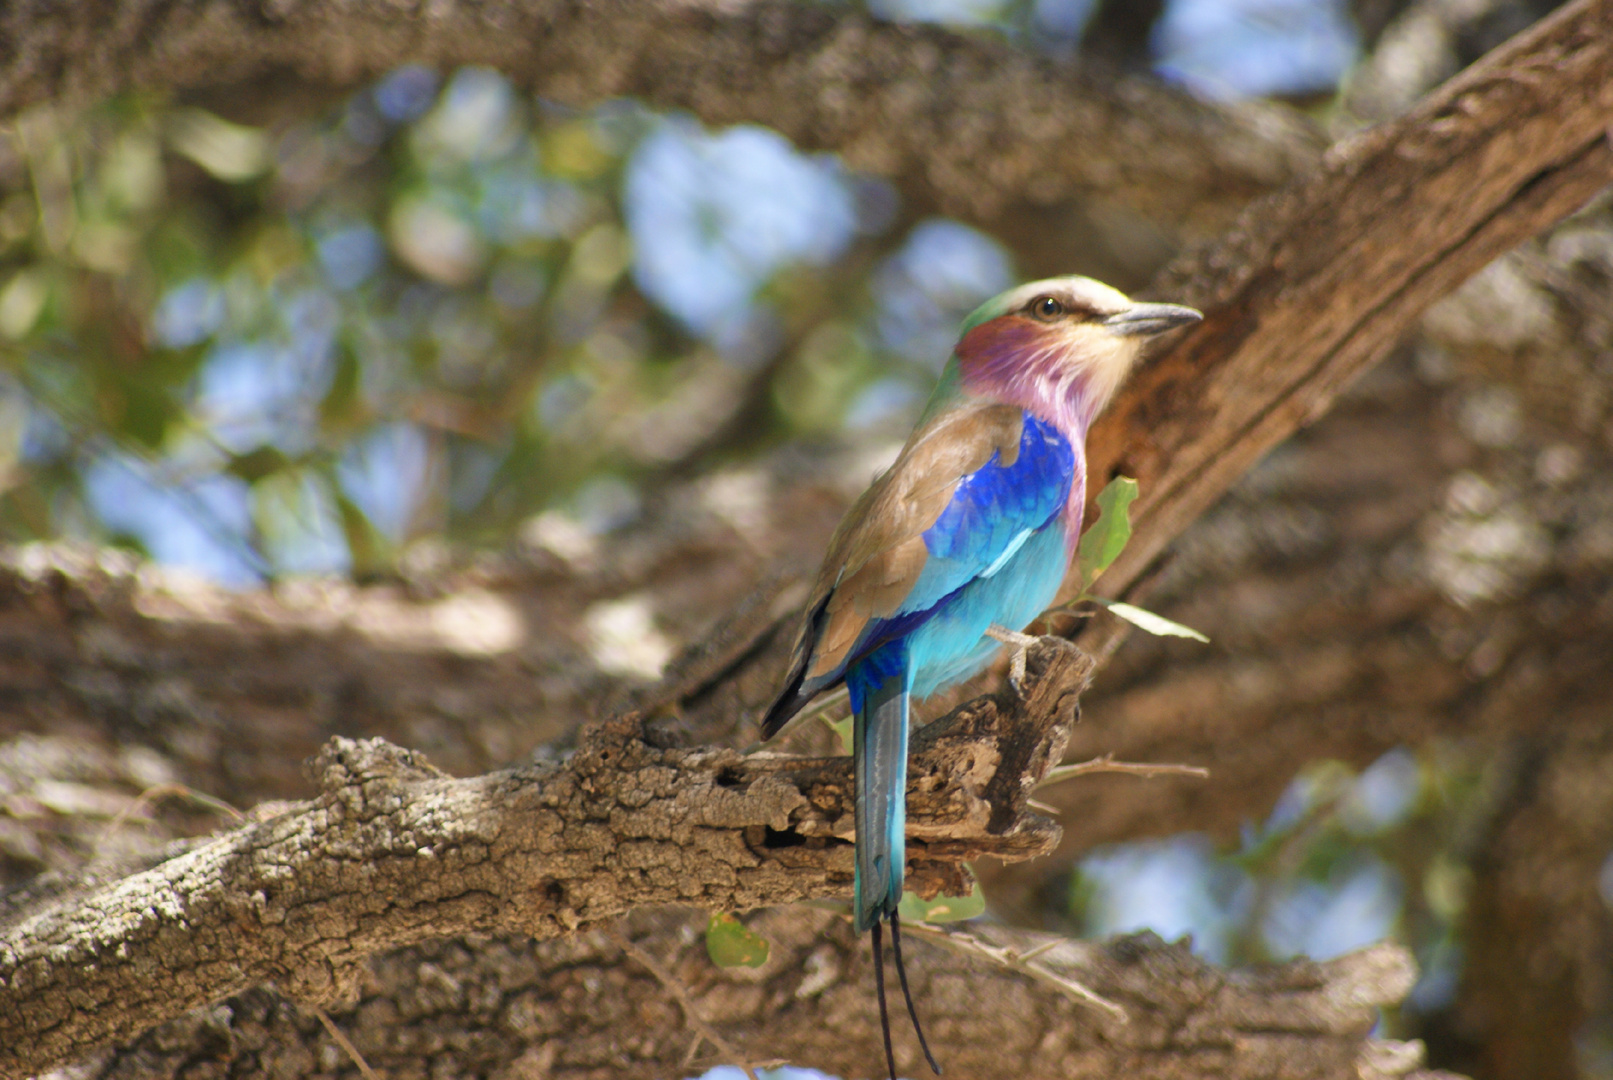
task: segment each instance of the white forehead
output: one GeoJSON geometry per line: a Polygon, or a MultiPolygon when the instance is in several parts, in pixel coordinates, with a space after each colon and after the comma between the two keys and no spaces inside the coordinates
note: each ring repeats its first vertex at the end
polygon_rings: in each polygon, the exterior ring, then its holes
{"type": "Polygon", "coordinates": [[[1071,310],[1086,310],[1101,314],[1111,314],[1127,309],[1133,303],[1126,295],[1111,287],[1087,277],[1071,275],[1028,283],[1006,293],[1002,298],[1004,312],[1021,309],[1036,298],[1046,295],[1053,296],[1071,310]]]}

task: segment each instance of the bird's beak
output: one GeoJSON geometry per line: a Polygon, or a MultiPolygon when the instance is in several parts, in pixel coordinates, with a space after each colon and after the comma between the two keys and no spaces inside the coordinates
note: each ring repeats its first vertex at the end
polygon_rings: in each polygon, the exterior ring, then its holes
{"type": "Polygon", "coordinates": [[[1116,334],[1123,336],[1151,336],[1178,327],[1202,321],[1203,316],[1199,311],[1184,306],[1160,303],[1138,303],[1103,320],[1103,324],[1116,334]]]}

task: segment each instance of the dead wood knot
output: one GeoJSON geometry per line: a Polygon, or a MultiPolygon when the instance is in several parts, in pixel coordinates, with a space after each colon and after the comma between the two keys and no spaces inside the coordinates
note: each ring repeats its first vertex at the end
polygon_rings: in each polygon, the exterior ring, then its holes
{"type": "Polygon", "coordinates": [[[655,763],[662,758],[663,752],[646,742],[642,714],[630,712],[588,726],[580,733],[577,751],[571,762],[571,771],[580,777],[593,778],[602,773],[622,773],[655,763]]]}
{"type": "Polygon", "coordinates": [[[448,776],[429,762],[423,753],[403,748],[380,738],[352,739],[336,735],[328,740],[317,754],[304,765],[305,776],[324,793],[333,794],[374,782],[406,783],[440,779],[448,776]]]}

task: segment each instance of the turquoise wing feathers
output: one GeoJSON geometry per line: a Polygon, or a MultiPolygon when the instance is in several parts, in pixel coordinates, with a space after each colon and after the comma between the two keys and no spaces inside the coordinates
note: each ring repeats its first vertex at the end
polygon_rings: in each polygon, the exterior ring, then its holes
{"type": "MultiPolygon", "coordinates": [[[[1063,577],[1063,518],[1074,481],[1079,450],[1053,426],[1012,406],[980,405],[944,414],[919,429],[891,468],[852,509],[834,540],[811,600],[786,687],[762,723],[768,737],[813,696],[843,680],[849,666],[891,640],[918,632],[927,621],[963,604],[978,617],[964,620],[973,627],[994,589],[969,588],[992,580],[1011,593],[1019,576],[1002,572],[1029,548],[1063,577]]],[[[947,650],[938,626],[919,644],[928,646],[913,657],[923,697],[940,688],[925,681],[924,662],[947,650]]],[[[991,617],[965,642],[951,642],[953,648],[975,648],[991,617]]],[[[985,644],[982,664],[996,646],[985,644]]]]}

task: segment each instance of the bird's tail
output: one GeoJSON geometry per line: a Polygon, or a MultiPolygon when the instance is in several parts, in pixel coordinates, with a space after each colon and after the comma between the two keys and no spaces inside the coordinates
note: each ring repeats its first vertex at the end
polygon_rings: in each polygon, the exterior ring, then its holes
{"type": "Polygon", "coordinates": [[[871,930],[877,994],[887,1062],[892,1080],[896,1074],[883,977],[882,923],[889,922],[894,957],[907,1009],[927,1061],[938,1076],[941,1071],[927,1043],[913,1003],[901,954],[898,909],[905,886],[905,808],[909,706],[912,677],[905,641],[897,640],[881,647],[849,668],[846,680],[854,716],[856,858],[854,912],[857,931],[871,930]]]}
{"type": "Polygon", "coordinates": [[[909,692],[912,682],[905,641],[899,639],[886,644],[853,664],[846,678],[854,717],[854,745],[856,780],[855,813],[856,838],[854,914],[857,932],[867,931],[896,910],[902,896],[905,867],[905,794],[906,790],[909,692]]]}

